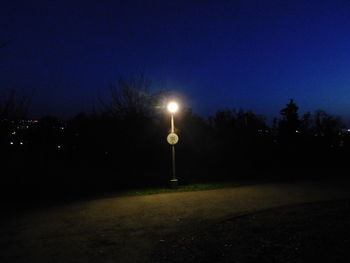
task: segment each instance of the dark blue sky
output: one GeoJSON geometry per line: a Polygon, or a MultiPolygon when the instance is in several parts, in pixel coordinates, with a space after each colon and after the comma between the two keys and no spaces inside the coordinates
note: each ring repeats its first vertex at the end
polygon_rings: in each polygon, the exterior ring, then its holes
{"type": "Polygon", "coordinates": [[[319,1],[305,0],[288,1],[278,0],[244,0],[152,1],[148,0],[132,1],[86,1],[27,1],[5,0],[0,7],[0,42],[10,41],[8,45],[0,50],[0,88],[35,89],[30,113],[34,117],[52,114],[62,117],[70,117],[79,111],[89,111],[98,96],[106,96],[111,82],[122,76],[143,72],[153,81],[154,87],[172,89],[183,94],[187,99],[187,106],[201,114],[210,114],[220,108],[238,108],[251,109],[268,117],[277,116],[280,109],[293,97],[300,108],[301,113],[318,109],[323,109],[332,114],[341,115],[349,124],[350,118],[350,0],[319,1]]]}

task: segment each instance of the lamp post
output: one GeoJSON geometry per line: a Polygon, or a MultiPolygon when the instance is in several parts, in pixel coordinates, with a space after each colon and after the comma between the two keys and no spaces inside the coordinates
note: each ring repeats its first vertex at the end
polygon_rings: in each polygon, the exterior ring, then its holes
{"type": "Polygon", "coordinates": [[[172,149],[172,179],[170,180],[170,184],[171,188],[176,188],[178,184],[178,180],[176,177],[175,155],[175,143],[176,145],[179,139],[176,133],[175,134],[174,121],[174,112],[175,114],[178,110],[178,104],[175,102],[169,102],[167,106],[168,111],[171,113],[171,131],[167,138],[168,143],[171,145],[172,149]]]}

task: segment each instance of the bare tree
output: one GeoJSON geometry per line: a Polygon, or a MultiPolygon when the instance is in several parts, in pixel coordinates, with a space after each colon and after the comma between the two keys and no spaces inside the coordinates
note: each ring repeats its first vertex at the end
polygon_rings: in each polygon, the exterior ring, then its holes
{"type": "Polygon", "coordinates": [[[111,94],[111,100],[107,103],[100,99],[102,106],[102,111],[105,113],[117,118],[122,119],[133,117],[149,117],[160,107],[159,103],[161,99],[167,92],[163,91],[155,93],[151,92],[152,83],[143,73],[137,76],[133,76],[129,78],[119,78],[116,85],[112,85],[110,90],[111,94]]]}
{"type": "Polygon", "coordinates": [[[315,133],[319,136],[330,136],[328,137],[336,136],[338,135],[340,130],[346,127],[339,116],[333,116],[329,114],[322,110],[316,110],[314,114],[314,119],[315,125],[314,130],[315,128],[315,133]]]}

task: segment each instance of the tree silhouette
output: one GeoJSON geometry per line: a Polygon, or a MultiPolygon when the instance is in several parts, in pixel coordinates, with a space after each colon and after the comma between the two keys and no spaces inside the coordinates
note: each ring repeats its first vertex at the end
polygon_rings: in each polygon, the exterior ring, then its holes
{"type": "Polygon", "coordinates": [[[153,92],[151,91],[152,83],[143,73],[128,78],[120,77],[115,85],[112,85],[110,90],[111,94],[111,98],[109,102],[100,101],[102,105],[102,112],[108,115],[121,120],[147,118],[152,117],[160,108],[160,100],[168,93],[167,91],[153,92]]]}
{"type": "Polygon", "coordinates": [[[313,127],[314,133],[318,139],[318,145],[326,147],[335,147],[339,145],[341,131],[345,126],[340,117],[331,115],[322,110],[317,110],[314,114],[314,123],[313,127]]]}
{"type": "Polygon", "coordinates": [[[308,113],[303,114],[300,120],[300,124],[299,126],[300,132],[304,135],[313,135],[313,131],[312,126],[313,125],[312,120],[312,114],[310,112],[306,112],[308,113]]]}
{"type": "Polygon", "coordinates": [[[282,119],[279,120],[279,132],[281,136],[290,139],[294,137],[300,127],[300,122],[298,112],[299,107],[296,105],[293,99],[290,99],[290,101],[286,106],[286,107],[281,110],[280,113],[282,115],[282,119]]]}

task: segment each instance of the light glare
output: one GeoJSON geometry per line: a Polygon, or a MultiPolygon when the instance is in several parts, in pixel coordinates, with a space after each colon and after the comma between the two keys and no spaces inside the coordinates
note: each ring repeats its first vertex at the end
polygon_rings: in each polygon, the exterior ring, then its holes
{"type": "Polygon", "coordinates": [[[175,102],[170,102],[167,107],[168,111],[172,113],[174,113],[178,111],[178,104],[175,102]]]}

